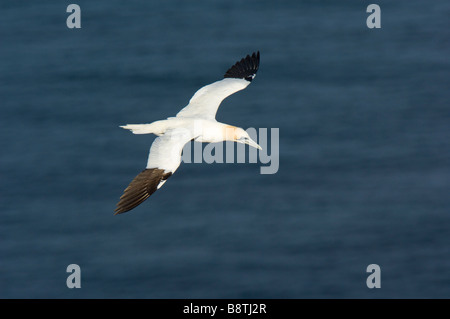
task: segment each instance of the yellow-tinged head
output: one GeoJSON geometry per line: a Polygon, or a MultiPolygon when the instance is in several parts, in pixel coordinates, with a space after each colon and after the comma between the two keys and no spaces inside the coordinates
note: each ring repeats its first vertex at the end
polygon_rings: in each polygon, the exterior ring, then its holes
{"type": "Polygon", "coordinates": [[[262,148],[254,141],[253,141],[245,130],[241,128],[228,125],[225,128],[225,140],[232,141],[244,144],[248,144],[248,145],[256,148],[262,150],[262,148]]]}

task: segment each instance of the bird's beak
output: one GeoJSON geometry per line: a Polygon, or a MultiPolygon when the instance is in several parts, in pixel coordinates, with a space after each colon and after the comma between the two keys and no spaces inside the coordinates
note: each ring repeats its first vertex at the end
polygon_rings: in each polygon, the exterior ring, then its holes
{"type": "Polygon", "coordinates": [[[244,143],[249,145],[250,146],[254,147],[260,150],[262,150],[261,146],[259,146],[256,142],[251,139],[246,139],[244,143]]]}

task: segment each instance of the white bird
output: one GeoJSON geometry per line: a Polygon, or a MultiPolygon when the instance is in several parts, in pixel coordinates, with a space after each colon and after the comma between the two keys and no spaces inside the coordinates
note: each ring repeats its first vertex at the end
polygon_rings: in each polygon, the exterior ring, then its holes
{"type": "Polygon", "coordinates": [[[139,205],[164,184],[170,176],[174,173],[181,163],[181,155],[184,145],[192,140],[210,143],[226,141],[232,141],[249,145],[256,148],[261,149],[259,145],[251,139],[244,129],[223,123],[217,122],[215,118],[218,108],[223,100],[230,95],[247,87],[254,78],[259,68],[260,56],[259,52],[247,56],[234,64],[225,74],[223,79],[200,88],[190,100],[188,105],[181,110],[176,116],[148,124],[130,124],[120,127],[131,130],[135,134],[147,134],[152,133],[158,136],[151,145],[146,168],[133,179],[120,198],[114,215],[129,211],[139,205]]]}

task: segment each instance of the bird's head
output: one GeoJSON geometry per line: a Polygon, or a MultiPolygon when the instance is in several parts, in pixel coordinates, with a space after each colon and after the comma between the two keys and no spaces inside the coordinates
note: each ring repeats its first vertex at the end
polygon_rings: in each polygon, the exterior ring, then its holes
{"type": "Polygon", "coordinates": [[[252,140],[248,134],[244,129],[235,127],[237,128],[234,129],[234,141],[240,143],[244,144],[248,144],[248,145],[256,148],[260,150],[262,150],[262,148],[253,140],[252,140]]]}

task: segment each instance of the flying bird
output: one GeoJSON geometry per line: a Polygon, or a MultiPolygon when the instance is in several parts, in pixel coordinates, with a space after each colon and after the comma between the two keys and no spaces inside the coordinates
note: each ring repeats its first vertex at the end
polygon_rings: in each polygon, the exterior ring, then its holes
{"type": "Polygon", "coordinates": [[[152,133],[158,136],[151,145],[146,168],[133,179],[120,198],[115,211],[115,215],[127,212],[139,205],[164,184],[167,180],[177,169],[181,162],[181,154],[185,144],[192,141],[211,143],[226,141],[232,141],[249,145],[256,148],[261,149],[257,142],[253,141],[244,129],[234,126],[218,122],[215,118],[217,110],[224,99],[234,93],[244,89],[250,84],[255,77],[259,67],[260,55],[259,51],[236,62],[225,74],[223,79],[200,88],[192,97],[189,102],[176,116],[146,124],[128,124],[120,127],[130,130],[135,134],[148,134],[152,133]]]}

